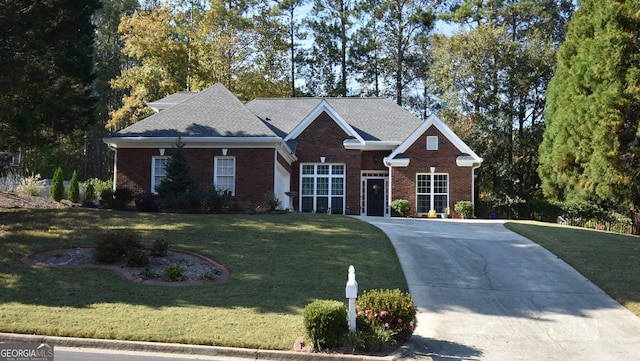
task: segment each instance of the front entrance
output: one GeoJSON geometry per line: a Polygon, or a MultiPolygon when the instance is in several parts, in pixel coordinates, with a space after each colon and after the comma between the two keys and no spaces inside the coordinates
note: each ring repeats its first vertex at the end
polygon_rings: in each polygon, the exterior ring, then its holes
{"type": "Polygon", "coordinates": [[[385,185],[384,179],[366,179],[366,215],[371,216],[384,216],[385,204],[385,185]]]}

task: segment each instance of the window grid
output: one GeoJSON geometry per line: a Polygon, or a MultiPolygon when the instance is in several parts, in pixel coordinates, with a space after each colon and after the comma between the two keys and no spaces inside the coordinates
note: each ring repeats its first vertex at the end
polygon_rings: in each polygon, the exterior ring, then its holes
{"type": "Polygon", "coordinates": [[[166,165],[168,161],[169,157],[167,156],[153,156],[152,159],[152,180],[151,189],[152,193],[157,193],[156,188],[166,176],[166,165]]]}
{"type": "Polygon", "coordinates": [[[418,213],[427,213],[432,209],[441,214],[446,212],[446,208],[448,208],[448,201],[449,197],[448,192],[448,174],[417,174],[416,185],[416,209],[418,213]]]}
{"type": "Polygon", "coordinates": [[[215,157],[214,160],[214,185],[218,190],[227,192],[234,197],[235,193],[235,157],[215,157]]]}
{"type": "Polygon", "coordinates": [[[301,210],[304,212],[326,212],[328,211],[344,213],[345,203],[345,179],[345,166],[340,164],[301,164],[301,210]]]}

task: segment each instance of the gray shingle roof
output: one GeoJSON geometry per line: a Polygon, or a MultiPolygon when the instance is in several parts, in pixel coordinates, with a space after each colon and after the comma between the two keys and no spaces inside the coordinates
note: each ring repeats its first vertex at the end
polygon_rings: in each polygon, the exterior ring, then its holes
{"type": "Polygon", "coordinates": [[[273,137],[277,135],[262,122],[229,91],[223,85],[219,83],[190,97],[169,108],[142,120],[116,133],[112,137],[262,137],[273,137]]]}
{"type": "Polygon", "coordinates": [[[168,108],[184,101],[191,98],[197,94],[196,92],[190,92],[180,91],[173,94],[167,96],[156,101],[147,103],[147,105],[153,109],[157,112],[168,108]]]}
{"type": "MultiPolygon", "coordinates": [[[[383,141],[403,141],[422,123],[420,119],[388,99],[384,98],[324,98],[348,124],[356,130],[364,140],[383,141]]],[[[319,98],[284,98],[280,99],[268,98],[259,98],[248,103],[247,107],[269,125],[279,136],[284,137],[294,129],[323,99],[319,98]]]]}
{"type": "Polygon", "coordinates": [[[221,84],[219,83],[199,93],[180,92],[161,99],[154,103],[173,105],[116,133],[112,137],[277,137],[284,138],[308,115],[324,100],[366,141],[385,141],[402,142],[423,122],[403,108],[386,98],[258,98],[245,105],[221,84]]]}

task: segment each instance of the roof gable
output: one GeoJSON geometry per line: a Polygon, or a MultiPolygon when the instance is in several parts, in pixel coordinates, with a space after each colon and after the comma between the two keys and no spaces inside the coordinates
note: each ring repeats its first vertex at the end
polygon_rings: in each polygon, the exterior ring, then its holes
{"type": "Polygon", "coordinates": [[[328,114],[330,118],[334,120],[337,125],[347,134],[347,136],[355,139],[360,143],[364,144],[364,140],[335,110],[326,100],[322,100],[290,133],[286,136],[284,140],[287,141],[295,139],[324,112],[328,114]]]}
{"type": "Polygon", "coordinates": [[[265,122],[274,132],[282,137],[286,137],[315,109],[324,101],[333,109],[334,114],[338,114],[341,121],[349,126],[364,142],[391,142],[397,146],[408,137],[411,133],[422,121],[414,115],[387,98],[356,98],[352,97],[332,98],[304,98],[259,98],[247,103],[247,107],[265,122]]]}
{"type": "Polygon", "coordinates": [[[483,159],[480,157],[470,148],[443,122],[436,115],[432,115],[413,131],[410,136],[387,157],[386,162],[392,166],[405,166],[409,164],[409,159],[403,156],[403,153],[421,137],[430,127],[434,126],[460,151],[461,155],[457,160],[458,165],[463,166],[470,166],[477,163],[482,163],[483,159]]]}

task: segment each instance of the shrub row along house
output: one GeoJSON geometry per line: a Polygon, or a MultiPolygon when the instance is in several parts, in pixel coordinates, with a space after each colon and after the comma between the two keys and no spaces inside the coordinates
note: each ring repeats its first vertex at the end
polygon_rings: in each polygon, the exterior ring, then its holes
{"type": "Polygon", "coordinates": [[[377,216],[390,216],[390,202],[395,199],[407,199],[412,207],[411,214],[426,214],[431,210],[444,215],[458,200],[474,200],[474,171],[483,161],[435,115],[423,121],[386,98],[260,98],[244,104],[220,83],[200,92],[179,92],[148,104],[157,113],[114,134],[104,140],[115,152],[115,185],[119,188],[127,188],[136,193],[153,192],[164,176],[164,167],[173,148],[179,140],[184,146],[194,178],[201,185],[212,185],[229,193],[237,204],[248,209],[262,204],[266,193],[273,192],[284,207],[298,211],[377,216]]]}

